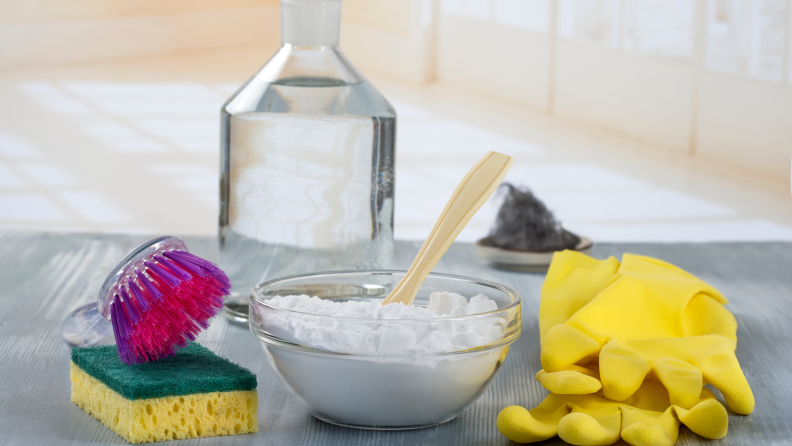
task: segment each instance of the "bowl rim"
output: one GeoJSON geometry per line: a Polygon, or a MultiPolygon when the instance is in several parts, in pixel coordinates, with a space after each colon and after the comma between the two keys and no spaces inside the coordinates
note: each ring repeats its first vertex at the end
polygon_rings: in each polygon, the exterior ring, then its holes
{"type": "Polygon", "coordinates": [[[405,360],[416,361],[449,356],[458,356],[470,354],[477,354],[502,348],[507,347],[516,341],[521,336],[521,322],[517,329],[509,335],[485,345],[470,348],[462,350],[457,350],[416,355],[369,355],[325,350],[289,342],[260,331],[251,326],[250,330],[254,336],[262,342],[276,347],[299,352],[353,358],[359,358],[365,360],[404,362],[405,360]]]}
{"type": "MultiPolygon", "coordinates": [[[[338,317],[297,311],[268,304],[259,299],[256,295],[261,290],[277,283],[302,278],[325,276],[360,275],[405,275],[407,270],[379,269],[370,269],[366,270],[347,270],[327,271],[297,274],[279,277],[259,284],[251,290],[249,297],[249,304],[263,307],[275,310],[286,311],[294,314],[305,315],[320,318],[331,318],[335,320],[374,321],[374,319],[349,317],[338,317]]],[[[515,298],[510,304],[496,310],[464,316],[441,316],[417,319],[387,319],[388,323],[408,321],[412,323],[430,322],[437,324],[438,320],[447,321],[461,321],[489,317],[521,306],[522,298],[520,294],[510,287],[492,281],[464,276],[430,272],[426,278],[443,279],[489,286],[515,298]]]]}

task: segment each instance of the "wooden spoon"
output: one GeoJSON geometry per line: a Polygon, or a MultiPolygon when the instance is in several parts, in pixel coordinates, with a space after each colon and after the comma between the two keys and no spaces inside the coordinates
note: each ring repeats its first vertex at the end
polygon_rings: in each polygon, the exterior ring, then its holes
{"type": "Polygon", "coordinates": [[[471,218],[496,189],[512,166],[514,160],[509,156],[495,152],[489,152],[470,170],[457,187],[437,221],[407,273],[390,294],[382,301],[383,305],[396,302],[411,305],[420,286],[430,272],[471,218]]]}

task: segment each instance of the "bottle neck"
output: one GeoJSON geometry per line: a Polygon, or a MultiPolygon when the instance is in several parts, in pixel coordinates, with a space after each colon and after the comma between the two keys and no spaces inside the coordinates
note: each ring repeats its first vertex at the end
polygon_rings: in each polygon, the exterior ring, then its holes
{"type": "Polygon", "coordinates": [[[339,45],[340,32],[341,10],[342,0],[281,0],[281,29],[282,43],[285,45],[317,47],[324,46],[335,46],[339,45]]]}

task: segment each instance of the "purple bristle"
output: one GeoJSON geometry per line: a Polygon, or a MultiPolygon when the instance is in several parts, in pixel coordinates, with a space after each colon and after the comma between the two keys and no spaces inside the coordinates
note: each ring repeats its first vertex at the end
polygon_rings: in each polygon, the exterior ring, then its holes
{"type": "Polygon", "coordinates": [[[172,251],[173,255],[190,262],[195,264],[204,270],[208,274],[213,276],[217,276],[218,272],[223,274],[221,270],[217,266],[210,262],[204,259],[184,251],[172,251]]]}
{"type": "Polygon", "coordinates": [[[186,281],[192,278],[192,275],[190,274],[178,265],[162,256],[157,255],[153,257],[155,258],[160,266],[166,269],[173,274],[183,281],[186,281]]]}
{"type": "Polygon", "coordinates": [[[141,315],[138,309],[138,305],[135,305],[134,301],[130,296],[125,287],[120,287],[120,293],[123,301],[126,305],[123,307],[127,310],[132,322],[132,326],[136,325],[141,319],[141,315]]]}
{"type": "Polygon", "coordinates": [[[183,251],[173,251],[171,252],[163,252],[163,256],[170,260],[183,269],[195,275],[204,277],[208,274],[197,264],[184,256],[179,255],[183,251]]]}
{"type": "Polygon", "coordinates": [[[197,274],[203,277],[211,277],[217,281],[220,288],[224,294],[230,293],[231,288],[231,284],[224,272],[214,264],[204,259],[184,251],[173,250],[175,251],[163,253],[164,256],[183,267],[189,266],[193,268],[184,268],[193,272],[194,268],[199,271],[197,274]]]}
{"type": "Polygon", "coordinates": [[[143,285],[144,291],[150,301],[154,302],[160,300],[163,295],[154,285],[150,279],[143,274],[140,270],[136,270],[135,273],[138,278],[143,285]]]}
{"type": "Polygon", "coordinates": [[[126,329],[126,335],[123,337],[127,338],[133,334],[134,328],[134,323],[130,314],[130,310],[129,309],[130,305],[125,305],[129,302],[125,302],[122,297],[119,301],[121,305],[119,305],[121,311],[122,317],[122,321],[125,325],[126,329]]]}
{"type": "Polygon", "coordinates": [[[165,282],[163,285],[167,284],[170,288],[174,288],[178,286],[181,282],[179,278],[169,272],[165,269],[153,262],[149,261],[145,261],[144,263],[149,269],[150,275],[156,276],[156,279],[161,279],[161,281],[157,280],[158,283],[165,282]]]}
{"type": "Polygon", "coordinates": [[[115,336],[118,342],[118,338],[128,338],[131,328],[125,318],[125,316],[119,296],[115,294],[111,308],[111,320],[113,323],[115,336]]]}
{"type": "Polygon", "coordinates": [[[148,311],[151,305],[148,299],[142,291],[135,282],[131,279],[127,279],[126,284],[130,291],[134,299],[139,305],[142,311],[148,311]]]}

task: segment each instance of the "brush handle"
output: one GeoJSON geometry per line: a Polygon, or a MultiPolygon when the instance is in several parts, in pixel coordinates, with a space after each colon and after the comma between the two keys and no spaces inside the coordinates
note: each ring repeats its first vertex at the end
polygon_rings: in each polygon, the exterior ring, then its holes
{"type": "Polygon", "coordinates": [[[62,324],[62,336],[72,347],[82,347],[110,343],[113,339],[113,333],[112,324],[99,313],[96,301],[78,308],[67,315],[62,324]]]}
{"type": "Polygon", "coordinates": [[[497,188],[514,163],[510,156],[495,152],[489,152],[470,170],[457,187],[437,221],[407,273],[395,288],[382,303],[383,305],[396,302],[411,305],[420,286],[426,277],[472,217],[497,188]]]}
{"type": "Polygon", "coordinates": [[[184,242],[175,237],[165,236],[153,239],[135,248],[113,268],[101,286],[96,302],[85,305],[69,313],[63,320],[61,329],[63,338],[71,345],[78,347],[96,345],[108,343],[114,334],[110,321],[111,305],[114,295],[118,293],[118,287],[123,284],[123,279],[127,276],[134,274],[135,269],[144,270],[143,263],[158,253],[171,249],[178,249],[187,250],[184,242]]]}

